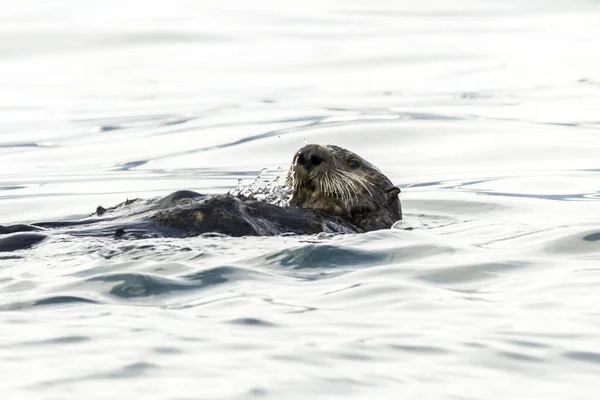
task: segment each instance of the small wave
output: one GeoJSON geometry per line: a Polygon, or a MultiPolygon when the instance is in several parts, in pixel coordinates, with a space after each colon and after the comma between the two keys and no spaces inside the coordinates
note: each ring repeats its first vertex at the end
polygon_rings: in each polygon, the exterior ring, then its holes
{"type": "Polygon", "coordinates": [[[392,350],[407,352],[411,353],[430,354],[434,355],[437,354],[448,354],[449,352],[448,350],[432,345],[422,345],[400,344],[390,344],[389,347],[392,350]]]}
{"type": "Polygon", "coordinates": [[[320,244],[312,244],[293,249],[287,249],[268,255],[264,259],[282,267],[300,270],[309,269],[338,268],[351,265],[360,265],[362,266],[376,264],[387,258],[386,254],[344,247],[338,245],[320,244]]]}
{"type": "Polygon", "coordinates": [[[573,229],[567,229],[568,233],[564,233],[559,237],[554,237],[552,241],[544,244],[545,252],[562,254],[567,253],[581,257],[588,257],[594,254],[600,254],[600,246],[598,246],[598,241],[600,241],[600,232],[596,230],[589,231],[579,231],[573,232],[573,229]]]}
{"type": "Polygon", "coordinates": [[[245,326],[258,327],[273,327],[278,325],[262,319],[254,318],[238,318],[227,321],[231,324],[245,326]]]}
{"type": "Polygon", "coordinates": [[[563,353],[563,356],[570,359],[600,365],[600,352],[580,351],[572,351],[563,353]]]}
{"type": "Polygon", "coordinates": [[[227,283],[256,278],[265,276],[264,274],[236,267],[219,266],[196,272],[174,277],[167,277],[149,273],[135,272],[110,273],[97,275],[69,285],[61,290],[93,291],[94,293],[124,300],[162,296],[179,292],[192,291],[197,291],[214,287],[227,283]]]}
{"type": "Polygon", "coordinates": [[[407,232],[402,230],[385,230],[364,234],[338,236],[324,240],[335,240],[335,243],[320,242],[314,243],[316,239],[297,247],[284,249],[269,253],[246,261],[246,265],[250,265],[259,270],[267,268],[277,274],[309,280],[324,279],[339,276],[360,269],[388,265],[422,259],[426,257],[434,257],[444,254],[450,254],[455,251],[452,247],[440,245],[439,243],[432,243],[425,245],[414,238],[410,239],[407,232]]]}
{"type": "Polygon", "coordinates": [[[35,346],[58,345],[69,345],[86,342],[92,339],[88,336],[69,335],[65,336],[61,336],[42,340],[23,342],[18,344],[20,347],[21,345],[28,346],[35,346]]]}
{"type": "Polygon", "coordinates": [[[503,262],[496,262],[465,264],[467,265],[446,266],[423,272],[417,272],[418,279],[433,284],[452,287],[452,288],[461,287],[474,284],[479,287],[480,282],[493,279],[517,269],[521,269],[529,265],[528,263],[514,260],[503,262]]]}
{"type": "Polygon", "coordinates": [[[105,292],[110,295],[122,299],[163,295],[175,291],[189,290],[199,287],[183,280],[144,273],[117,273],[115,274],[104,274],[87,279],[74,286],[81,289],[89,287],[90,283],[98,291],[105,292]],[[104,290],[100,288],[106,286],[104,290]]]}
{"type": "Polygon", "coordinates": [[[82,296],[70,295],[54,295],[56,296],[44,297],[36,300],[28,301],[21,301],[0,305],[0,310],[5,311],[13,311],[32,308],[32,307],[51,306],[86,304],[98,304],[99,301],[82,296]]]}
{"type": "MultiPolygon", "coordinates": [[[[9,233],[0,237],[0,252],[7,252],[11,251],[27,249],[39,243],[48,237],[46,234],[38,232],[18,232],[16,233],[9,233]]],[[[0,234],[3,234],[2,229],[5,227],[0,226],[0,234]]]]}

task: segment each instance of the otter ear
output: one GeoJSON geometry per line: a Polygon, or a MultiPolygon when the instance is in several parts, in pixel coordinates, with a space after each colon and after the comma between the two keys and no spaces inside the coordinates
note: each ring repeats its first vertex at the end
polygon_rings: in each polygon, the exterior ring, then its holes
{"type": "Polygon", "coordinates": [[[401,191],[398,187],[393,186],[385,190],[387,199],[389,201],[393,200],[401,191]]]}

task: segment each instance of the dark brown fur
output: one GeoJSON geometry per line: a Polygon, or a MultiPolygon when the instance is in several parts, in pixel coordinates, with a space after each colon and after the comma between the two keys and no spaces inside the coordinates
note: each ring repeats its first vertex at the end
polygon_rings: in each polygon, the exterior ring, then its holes
{"type": "Polygon", "coordinates": [[[311,144],[300,149],[295,155],[286,182],[294,191],[290,205],[318,211],[344,219],[363,231],[368,231],[389,228],[397,221],[402,219],[401,205],[398,196],[400,190],[376,167],[358,155],[346,149],[332,145],[326,146],[311,144]]]}
{"type": "Polygon", "coordinates": [[[117,238],[170,237],[188,237],[213,232],[232,236],[294,234],[313,234],[321,232],[354,233],[390,228],[394,222],[403,219],[398,193],[400,192],[380,170],[354,153],[336,146],[306,145],[295,154],[286,182],[294,191],[289,207],[281,207],[241,196],[223,195],[207,195],[185,190],[175,192],[165,197],[147,200],[137,199],[129,200],[111,208],[99,207],[89,218],[24,225],[0,226],[0,251],[11,251],[30,247],[43,240],[47,235],[42,232],[53,231],[79,236],[112,236],[117,238]]]}

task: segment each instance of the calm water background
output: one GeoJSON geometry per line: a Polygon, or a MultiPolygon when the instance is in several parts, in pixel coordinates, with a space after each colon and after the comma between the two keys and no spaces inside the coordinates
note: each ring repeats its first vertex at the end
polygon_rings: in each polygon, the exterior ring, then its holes
{"type": "Polygon", "coordinates": [[[70,1],[46,2],[32,0],[0,3],[0,224],[81,216],[132,197],[152,197],[183,189],[221,193],[254,179],[263,167],[277,175],[304,141],[337,144],[354,150],[381,168],[402,190],[406,228],[337,237],[223,238],[123,241],[55,236],[32,249],[0,255],[0,399],[244,399],[248,398],[291,399],[389,398],[424,399],[592,399],[600,388],[600,49],[600,1],[532,1],[269,1],[70,1]]]}

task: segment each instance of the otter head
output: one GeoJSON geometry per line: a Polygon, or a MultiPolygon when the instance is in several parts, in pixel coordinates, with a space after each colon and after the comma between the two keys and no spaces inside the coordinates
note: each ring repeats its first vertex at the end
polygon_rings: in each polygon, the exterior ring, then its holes
{"type": "Polygon", "coordinates": [[[285,183],[294,191],[290,205],[318,211],[339,217],[355,225],[363,231],[389,228],[395,222],[402,219],[401,205],[398,196],[400,189],[394,186],[388,178],[376,167],[353,152],[337,146],[310,144],[301,148],[295,155],[285,183]]]}

